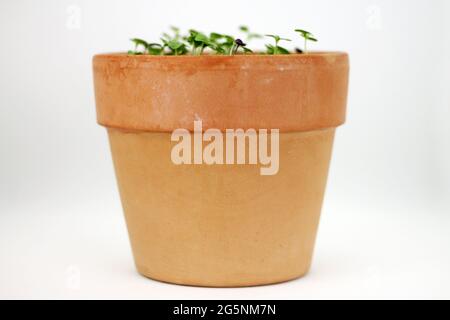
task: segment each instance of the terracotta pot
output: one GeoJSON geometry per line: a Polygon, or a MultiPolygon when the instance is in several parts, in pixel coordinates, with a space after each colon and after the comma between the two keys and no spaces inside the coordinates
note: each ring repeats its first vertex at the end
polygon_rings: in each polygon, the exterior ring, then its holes
{"type": "Polygon", "coordinates": [[[173,56],[128,56],[124,54],[97,54],[93,60],[98,123],[107,128],[122,202],[137,270],[145,276],[162,281],[189,285],[226,287],[260,285],[290,280],[304,275],[310,267],[326,182],[335,128],[344,122],[348,81],[348,56],[344,53],[329,52],[303,55],[173,56]],[[259,165],[225,165],[215,164],[175,165],[171,159],[171,151],[175,143],[171,141],[172,130],[179,128],[193,129],[194,120],[202,120],[203,129],[279,129],[279,171],[273,175],[261,175],[259,165]]]}

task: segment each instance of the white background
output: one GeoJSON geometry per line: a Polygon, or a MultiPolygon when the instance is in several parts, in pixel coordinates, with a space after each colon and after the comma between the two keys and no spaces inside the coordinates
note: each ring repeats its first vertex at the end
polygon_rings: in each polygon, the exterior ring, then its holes
{"type": "Polygon", "coordinates": [[[1,0],[0,8],[0,298],[207,298],[211,299],[242,298],[450,298],[450,0],[399,0],[229,1],[43,0],[1,0]],[[347,123],[338,130],[312,270],[307,277],[279,285],[238,289],[213,289],[176,286],[145,279],[135,272],[110,157],[105,130],[96,125],[92,82],[91,57],[98,52],[131,50],[128,39],[133,36],[156,40],[169,25],[235,34],[239,24],[249,24],[253,30],[263,33],[275,33],[294,38],[293,28],[305,28],[314,32],[320,40],[315,49],[348,51],[352,62],[347,123]]]}

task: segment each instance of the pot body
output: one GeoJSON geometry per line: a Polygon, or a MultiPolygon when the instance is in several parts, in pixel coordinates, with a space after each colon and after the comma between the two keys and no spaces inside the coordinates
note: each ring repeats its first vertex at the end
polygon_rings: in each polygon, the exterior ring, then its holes
{"type": "Polygon", "coordinates": [[[334,133],[334,129],[295,133],[280,133],[280,165],[277,175],[270,176],[260,175],[258,165],[173,165],[170,156],[172,145],[169,133],[131,133],[109,128],[109,137],[121,196],[137,269],[145,276],[164,281],[182,284],[208,286],[246,286],[273,283],[295,278],[306,273],[310,265],[326,181],[334,133]]]}
{"type": "Polygon", "coordinates": [[[335,127],[344,122],[348,75],[348,57],[344,54],[321,54],[301,57],[297,55],[291,59],[272,57],[204,57],[187,57],[183,58],[164,57],[154,60],[150,57],[129,57],[122,55],[103,55],[94,57],[94,75],[99,123],[107,127],[115,169],[136,266],[141,274],[154,279],[178,284],[219,287],[249,286],[280,282],[303,276],[310,267],[326,182],[334,135],[335,127]],[[171,131],[178,128],[192,129],[194,120],[203,119],[203,129],[216,128],[223,131],[231,128],[279,129],[279,171],[273,175],[260,175],[260,165],[249,164],[219,165],[214,164],[176,165],[171,158],[171,151],[176,143],[171,140],[171,131]]]}

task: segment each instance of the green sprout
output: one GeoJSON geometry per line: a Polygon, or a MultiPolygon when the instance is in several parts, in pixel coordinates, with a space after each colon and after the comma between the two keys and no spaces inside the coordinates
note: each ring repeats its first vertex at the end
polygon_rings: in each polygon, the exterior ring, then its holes
{"type": "Polygon", "coordinates": [[[217,50],[217,46],[215,42],[210,39],[209,37],[202,33],[192,29],[189,31],[189,35],[190,36],[186,37],[186,41],[191,45],[191,53],[194,55],[201,55],[207,47],[211,48],[211,49],[216,51],[217,50]]]}
{"type": "Polygon", "coordinates": [[[170,50],[169,55],[183,55],[187,53],[188,51],[185,44],[182,42],[176,39],[167,40],[165,39],[161,39],[163,42],[163,50],[166,46],[170,50]]]}
{"type": "MultiPolygon", "coordinates": [[[[172,26],[169,33],[162,33],[161,43],[149,43],[139,38],[130,39],[134,45],[134,50],[129,50],[127,54],[134,55],[140,55],[144,54],[153,55],[184,55],[188,54],[195,55],[202,55],[207,49],[217,55],[234,55],[241,52],[245,54],[252,52],[244,41],[233,36],[214,32],[210,33],[209,36],[204,33],[191,29],[186,36],[182,35],[179,28],[172,26]]],[[[275,44],[266,44],[267,49],[266,53],[270,55],[286,54],[290,54],[289,50],[279,45],[280,41],[292,41],[289,39],[281,37],[277,35],[269,34],[265,36],[274,39],[275,44]]],[[[300,29],[295,29],[305,41],[303,50],[299,48],[295,47],[295,52],[300,53],[306,52],[307,48],[307,42],[312,41],[317,42],[317,40],[310,32],[300,29]]],[[[244,25],[239,27],[240,31],[245,34],[245,42],[257,38],[263,37],[256,33],[251,32],[247,26],[244,25]]]]}
{"type": "Polygon", "coordinates": [[[147,50],[148,54],[153,55],[163,55],[164,53],[164,46],[158,43],[149,43],[147,46],[147,50]]]}
{"type": "Polygon", "coordinates": [[[155,53],[159,52],[160,54],[164,54],[164,49],[167,48],[169,49],[168,55],[185,55],[188,51],[187,47],[182,38],[180,34],[180,29],[176,27],[172,26],[170,28],[173,34],[172,36],[167,33],[163,33],[161,40],[163,44],[158,47],[155,43],[152,48],[155,53]]]}
{"type": "Polygon", "coordinates": [[[147,50],[148,46],[148,43],[144,40],[137,38],[131,38],[133,39],[129,39],[134,43],[134,50],[129,50],[128,53],[130,55],[140,55],[144,53],[145,52],[138,51],[139,46],[140,47],[143,47],[144,51],[147,50]]]}
{"type": "Polygon", "coordinates": [[[235,40],[232,36],[214,32],[210,34],[210,39],[215,45],[215,49],[216,53],[229,55],[232,51],[235,44],[235,40]]]}
{"type": "Polygon", "coordinates": [[[301,29],[295,29],[295,31],[299,33],[302,38],[303,36],[304,40],[304,52],[307,53],[307,40],[315,42],[319,41],[309,32],[301,29]]]}
{"type": "Polygon", "coordinates": [[[289,51],[286,49],[278,45],[279,42],[282,41],[291,41],[290,39],[279,37],[281,36],[275,35],[271,35],[269,34],[265,36],[268,37],[270,37],[274,39],[275,43],[275,45],[266,45],[267,50],[267,54],[271,55],[280,54],[289,54],[289,51]]]}
{"type": "Polygon", "coordinates": [[[243,25],[239,27],[239,30],[245,34],[246,36],[246,41],[248,42],[254,39],[259,39],[263,37],[263,36],[257,33],[250,32],[250,30],[248,26],[243,25]]]}

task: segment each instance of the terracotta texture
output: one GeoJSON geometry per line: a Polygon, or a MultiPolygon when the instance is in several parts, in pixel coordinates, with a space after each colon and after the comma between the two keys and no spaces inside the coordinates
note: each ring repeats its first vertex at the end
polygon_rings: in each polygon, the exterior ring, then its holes
{"type": "Polygon", "coordinates": [[[129,133],[109,128],[109,136],[120,192],[137,269],[142,274],[154,279],[181,284],[208,286],[247,286],[280,282],[302,276],[309,269],[326,181],[334,133],[333,129],[294,133],[284,133],[280,135],[280,171],[274,176],[260,176],[258,167],[253,165],[174,165],[169,157],[171,148],[170,133],[129,133]]]}
{"type": "Polygon", "coordinates": [[[344,53],[324,53],[320,54],[279,56],[256,55],[226,56],[151,56],[98,55],[93,58],[95,88],[98,122],[104,126],[148,131],[169,132],[177,128],[192,128],[194,119],[202,119],[204,129],[213,128],[221,129],[232,128],[277,128],[281,131],[304,131],[321,128],[335,127],[344,123],[348,81],[348,56],[344,53]]]}
{"type": "Polygon", "coordinates": [[[181,56],[177,57],[129,56],[122,54],[107,54],[94,56],[94,78],[98,123],[107,127],[119,188],[136,265],[140,273],[153,279],[180,284],[223,287],[259,285],[284,281],[304,275],[310,267],[326,182],[335,128],[345,121],[348,74],[348,56],[344,53],[316,53],[305,55],[271,56],[258,55],[226,56],[181,56]],[[194,120],[202,120],[203,128],[234,129],[280,129],[279,173],[271,176],[260,176],[258,165],[174,165],[171,160],[171,131],[178,128],[192,129],[194,120]]]}

